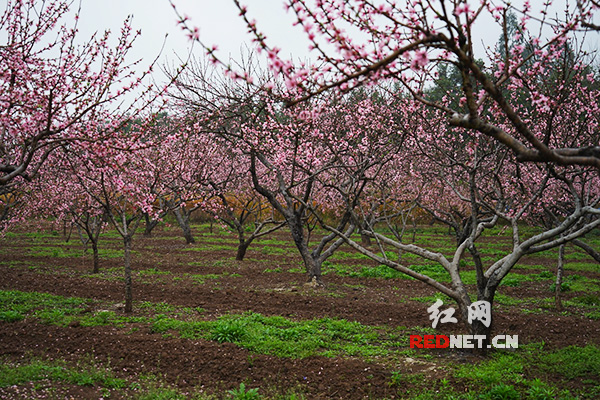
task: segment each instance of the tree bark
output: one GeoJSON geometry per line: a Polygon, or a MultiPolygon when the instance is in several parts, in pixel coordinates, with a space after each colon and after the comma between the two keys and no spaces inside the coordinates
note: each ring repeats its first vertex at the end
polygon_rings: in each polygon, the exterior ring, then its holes
{"type": "Polygon", "coordinates": [[[236,260],[241,261],[244,259],[246,252],[248,248],[251,243],[251,241],[240,241],[238,247],[236,256],[236,260]]]}
{"type": "Polygon", "coordinates": [[[470,330],[472,335],[484,336],[485,338],[481,343],[481,347],[479,347],[479,341],[474,341],[475,345],[473,353],[483,355],[487,354],[491,347],[491,340],[492,324],[487,328],[480,320],[476,320],[472,322],[470,330]]]}
{"type": "Polygon", "coordinates": [[[87,235],[88,239],[85,238],[82,231],[82,227],[80,224],[76,224],[77,232],[81,242],[83,244],[84,248],[83,254],[87,253],[88,248],[88,244],[93,235],[94,234],[90,234],[90,232],[89,228],[83,229],[87,235]]]}
{"type": "Polygon", "coordinates": [[[288,219],[288,225],[290,229],[293,240],[303,259],[308,279],[307,282],[317,287],[321,287],[324,286],[321,274],[321,261],[315,259],[309,250],[306,242],[302,224],[295,219],[288,219]]]}
{"type": "Polygon", "coordinates": [[[491,322],[488,327],[480,319],[474,319],[469,324],[469,309],[472,304],[465,290],[463,293],[462,300],[459,304],[459,311],[461,315],[468,332],[472,335],[477,335],[486,337],[481,343],[481,347],[479,346],[480,342],[476,340],[472,341],[476,344],[472,350],[474,354],[486,355],[489,350],[489,346],[491,346],[491,334],[494,326],[493,313],[493,307],[492,307],[495,290],[486,290],[486,296],[483,297],[479,296],[479,300],[483,300],[490,303],[490,314],[491,322]]]}
{"type": "Polygon", "coordinates": [[[146,237],[151,237],[153,229],[158,225],[160,221],[151,219],[149,215],[146,213],[144,214],[145,222],[145,227],[144,234],[142,234],[146,237]]]}
{"type": "Polygon", "coordinates": [[[361,231],[360,236],[361,234],[361,244],[366,247],[371,245],[371,240],[370,236],[361,231]]]}
{"type": "Polygon", "coordinates": [[[191,229],[189,223],[189,216],[183,211],[179,208],[175,208],[173,211],[175,215],[177,221],[179,225],[182,230],[183,237],[185,238],[187,244],[195,243],[195,240],[192,234],[191,229]]]}
{"type": "Polygon", "coordinates": [[[576,239],[572,241],[573,244],[581,248],[585,251],[599,263],[600,263],[600,253],[593,248],[593,247],[586,243],[578,239],[576,239]]]}
{"type": "Polygon", "coordinates": [[[315,257],[309,256],[309,258],[305,259],[305,264],[307,265],[308,283],[316,287],[325,287],[324,283],[322,279],[322,269],[321,271],[322,262],[318,259],[313,258],[315,257]]]}
{"type": "Polygon", "coordinates": [[[63,234],[65,238],[65,242],[69,242],[72,232],[73,228],[73,224],[71,224],[67,234],[67,225],[66,221],[64,222],[63,223],[63,234]]]}

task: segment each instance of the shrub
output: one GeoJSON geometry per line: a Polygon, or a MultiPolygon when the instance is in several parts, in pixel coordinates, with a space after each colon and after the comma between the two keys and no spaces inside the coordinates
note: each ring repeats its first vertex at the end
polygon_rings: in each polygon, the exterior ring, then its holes
{"type": "Polygon", "coordinates": [[[241,383],[239,388],[237,389],[230,390],[227,392],[232,400],[259,400],[261,397],[258,392],[258,389],[255,388],[246,390],[245,384],[241,383]]]}
{"type": "Polygon", "coordinates": [[[227,342],[234,342],[239,341],[245,337],[247,333],[245,324],[242,322],[234,320],[220,320],[214,327],[211,332],[211,339],[216,341],[220,343],[227,342]]]}
{"type": "Polygon", "coordinates": [[[499,384],[492,387],[486,394],[484,398],[492,400],[519,400],[520,396],[517,390],[511,385],[499,384]]]}

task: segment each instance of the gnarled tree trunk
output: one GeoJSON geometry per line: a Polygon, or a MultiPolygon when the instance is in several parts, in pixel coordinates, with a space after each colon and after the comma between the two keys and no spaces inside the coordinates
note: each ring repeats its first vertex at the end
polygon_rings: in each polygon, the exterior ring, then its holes
{"type": "Polygon", "coordinates": [[[176,207],[173,211],[177,221],[179,225],[182,230],[183,237],[185,238],[187,244],[192,244],[196,242],[192,234],[189,222],[191,216],[187,213],[180,207],[176,207]]]}
{"type": "Polygon", "coordinates": [[[251,243],[250,241],[246,240],[240,240],[237,250],[236,256],[236,260],[241,261],[244,259],[246,253],[248,248],[251,243]]]}
{"type": "Polygon", "coordinates": [[[143,235],[146,237],[150,237],[152,234],[153,229],[159,224],[160,220],[156,219],[152,219],[148,213],[144,213],[145,225],[145,227],[143,235]]]}

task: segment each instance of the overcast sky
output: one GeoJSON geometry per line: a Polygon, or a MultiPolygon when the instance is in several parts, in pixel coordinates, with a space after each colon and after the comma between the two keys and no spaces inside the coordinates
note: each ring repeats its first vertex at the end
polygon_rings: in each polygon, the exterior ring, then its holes
{"type": "MultiPolygon", "coordinates": [[[[101,32],[109,28],[117,35],[124,19],[129,15],[133,15],[133,29],[141,29],[142,33],[130,53],[131,60],[142,59],[142,66],[147,65],[159,54],[164,41],[164,46],[160,63],[177,60],[177,56],[186,57],[192,43],[177,25],[177,18],[168,0],[81,0],[82,6],[80,24],[80,31],[82,40],[96,31],[101,32]]],[[[207,45],[215,44],[219,46],[219,56],[226,60],[230,54],[233,58],[239,58],[240,47],[252,40],[232,0],[175,0],[178,10],[190,18],[190,24],[200,28],[200,38],[207,45]]],[[[248,4],[248,16],[257,20],[259,30],[268,36],[268,44],[282,48],[282,56],[293,55],[294,59],[305,59],[310,56],[307,49],[308,44],[301,28],[292,26],[294,21],[293,13],[285,13],[282,0],[242,0],[242,4],[248,4]]],[[[486,45],[493,46],[499,37],[500,29],[490,21],[479,23],[480,35],[486,45]]],[[[534,11],[540,9],[543,0],[532,0],[534,11]]],[[[196,45],[195,54],[202,56],[204,52],[196,45]]],[[[597,41],[598,35],[593,39],[597,41]]]]}
{"type": "MultiPolygon", "coordinates": [[[[177,55],[185,58],[192,43],[177,25],[177,17],[168,0],[82,0],[80,28],[83,37],[87,37],[95,31],[102,31],[109,27],[116,35],[125,18],[129,15],[133,15],[133,29],[141,29],[142,33],[131,52],[132,58],[142,58],[149,63],[158,55],[167,36],[161,59],[175,60],[177,55]]],[[[199,27],[201,40],[208,45],[218,44],[220,56],[226,58],[230,55],[236,59],[239,55],[241,46],[250,42],[251,38],[247,32],[246,27],[232,1],[228,0],[175,0],[179,11],[189,16],[191,25],[199,27]]],[[[293,53],[296,57],[307,57],[307,44],[301,29],[292,26],[294,20],[291,14],[285,13],[282,0],[254,0],[249,7],[249,16],[259,21],[259,28],[280,47],[284,48],[286,55],[293,53]]],[[[194,53],[200,55],[204,52],[196,46],[194,53]]]]}

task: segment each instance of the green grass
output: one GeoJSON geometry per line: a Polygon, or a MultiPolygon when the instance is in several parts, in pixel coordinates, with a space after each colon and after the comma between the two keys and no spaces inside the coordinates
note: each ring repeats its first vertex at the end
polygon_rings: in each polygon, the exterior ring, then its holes
{"type": "Polygon", "coordinates": [[[66,248],[57,246],[35,246],[30,248],[27,252],[28,256],[39,257],[66,258],[75,257],[81,256],[81,249],[71,249],[67,250],[66,248]]]}
{"type": "MultiPolygon", "coordinates": [[[[58,232],[53,230],[49,232],[41,231],[26,232],[23,235],[30,238],[39,238],[37,239],[46,238],[56,238],[60,237],[58,232]]],[[[15,232],[13,237],[21,236],[21,234],[17,234],[15,232]]]]}
{"type": "Polygon", "coordinates": [[[138,400],[184,400],[188,399],[205,400],[216,400],[216,397],[200,393],[193,394],[183,393],[167,384],[161,379],[153,375],[139,375],[136,380],[117,378],[112,370],[98,365],[93,361],[84,360],[73,366],[62,360],[47,360],[33,359],[25,362],[16,363],[12,362],[0,363],[0,388],[17,387],[24,384],[41,382],[39,387],[47,387],[49,383],[59,383],[80,386],[93,386],[100,389],[103,398],[112,398],[112,395],[116,395],[120,398],[134,398],[138,400]]]}
{"type": "Polygon", "coordinates": [[[255,240],[256,245],[272,245],[285,246],[289,246],[293,247],[293,243],[289,240],[284,240],[269,238],[262,237],[255,240]]]}
{"type": "Polygon", "coordinates": [[[236,246],[229,244],[210,244],[205,242],[201,242],[203,243],[196,244],[192,247],[181,249],[181,251],[201,252],[208,251],[218,251],[222,250],[231,251],[236,251],[236,246]]]}
{"type": "Polygon", "coordinates": [[[156,268],[148,268],[150,269],[141,270],[137,271],[138,274],[142,276],[150,276],[165,275],[169,275],[173,274],[169,271],[160,270],[156,268]]]}
{"type": "Polygon", "coordinates": [[[24,315],[31,314],[38,315],[42,313],[54,311],[60,312],[65,315],[70,315],[79,314],[83,312],[89,301],[84,299],[74,297],[69,298],[36,292],[23,292],[14,290],[12,291],[0,291],[0,309],[4,312],[16,312],[24,315]]]}
{"type": "Polygon", "coordinates": [[[537,275],[531,274],[528,275],[524,274],[513,273],[506,276],[501,282],[500,286],[515,287],[521,286],[522,282],[529,282],[534,280],[537,275]]]}
{"type": "Polygon", "coordinates": [[[25,315],[19,311],[15,310],[2,310],[4,311],[0,311],[0,321],[5,322],[16,322],[24,319],[25,315]]]}
{"type": "Polygon", "coordinates": [[[304,358],[316,355],[331,357],[340,356],[358,356],[366,358],[392,358],[401,354],[408,346],[408,333],[403,335],[404,329],[396,328],[374,327],[344,320],[325,318],[301,321],[296,321],[276,316],[268,317],[252,312],[239,315],[229,315],[221,317],[215,321],[185,321],[159,316],[154,319],[151,328],[153,332],[164,333],[175,330],[182,338],[197,339],[201,338],[221,342],[231,342],[256,353],[265,354],[288,358],[304,358]]]}
{"type": "MultiPolygon", "coordinates": [[[[75,258],[83,256],[83,247],[78,245],[71,245],[61,244],[63,245],[51,246],[33,246],[28,249],[27,255],[34,257],[68,258],[75,258]]],[[[98,253],[101,258],[123,258],[123,250],[99,247],[98,253]]],[[[132,251],[132,254],[139,254],[135,251],[132,251]]],[[[92,254],[89,250],[87,254],[92,254]]]]}
{"type": "Polygon", "coordinates": [[[331,259],[341,260],[348,259],[371,259],[367,256],[356,252],[340,251],[336,251],[331,257],[331,259]]]}
{"type": "Polygon", "coordinates": [[[475,367],[471,365],[458,366],[454,373],[457,378],[461,378],[489,386],[505,382],[520,382],[525,366],[521,356],[516,354],[504,353],[494,353],[492,358],[479,364],[475,367]]]}
{"type": "Polygon", "coordinates": [[[571,346],[556,350],[552,352],[541,352],[536,355],[536,363],[537,367],[545,371],[560,375],[566,380],[578,378],[586,378],[594,380],[600,385],[600,348],[594,345],[589,345],[584,347],[571,346]]]}
{"type": "Polygon", "coordinates": [[[213,274],[192,274],[188,277],[196,284],[202,285],[204,284],[209,280],[216,280],[220,278],[225,275],[213,274]]]}
{"type": "Polygon", "coordinates": [[[528,261],[527,258],[523,258],[519,264],[515,265],[514,269],[517,270],[546,270],[547,267],[537,264],[527,264],[528,261]]]}
{"type": "Polygon", "coordinates": [[[103,310],[92,312],[89,308],[94,302],[88,299],[70,298],[35,292],[0,291],[0,308],[4,322],[16,321],[29,317],[38,318],[41,323],[64,326],[76,321],[83,326],[125,326],[131,323],[149,323],[152,331],[163,333],[170,331],[177,331],[181,337],[194,339],[201,338],[223,342],[231,342],[257,353],[270,354],[281,357],[302,358],[314,355],[335,356],[352,356],[368,358],[387,358],[398,356],[407,348],[408,334],[403,334],[404,328],[373,327],[343,320],[326,318],[303,321],[295,321],[281,317],[268,317],[254,313],[224,316],[215,321],[189,320],[200,312],[190,308],[180,309],[167,303],[141,302],[138,307],[158,314],[153,317],[123,316],[109,310],[103,310]],[[178,317],[184,316],[186,320],[170,317],[166,314],[178,317]]]}
{"type": "Polygon", "coordinates": [[[454,300],[444,294],[440,293],[436,293],[436,294],[429,296],[416,297],[410,298],[410,300],[430,304],[437,302],[437,300],[441,300],[446,304],[450,303],[454,303],[454,300]]]}
{"type": "Polygon", "coordinates": [[[334,273],[341,276],[358,277],[380,278],[389,279],[406,277],[406,275],[391,268],[384,265],[380,265],[375,267],[365,266],[351,266],[340,264],[334,264],[326,261],[323,265],[323,274],[334,273]]]}
{"type": "MultiPolygon", "coordinates": [[[[443,379],[433,383],[421,378],[417,383],[418,388],[407,399],[436,399],[440,398],[453,399],[532,399],[536,400],[557,399],[594,398],[600,387],[600,349],[595,346],[577,347],[573,346],[553,351],[545,350],[541,344],[524,345],[517,352],[495,352],[488,358],[474,364],[469,363],[459,365],[455,364],[448,366],[448,373],[469,389],[469,393],[461,393],[450,387],[440,390],[444,385],[443,379]],[[588,384],[574,394],[563,388],[573,379],[587,379],[588,384]],[[550,384],[539,378],[548,373],[556,374],[562,377],[563,382],[556,385],[550,384]]],[[[391,384],[400,386],[403,382],[403,374],[392,375],[391,384]]]]}
{"type": "Polygon", "coordinates": [[[265,246],[260,248],[260,252],[263,254],[268,255],[288,255],[294,251],[292,248],[288,248],[269,246],[265,246]]]}
{"type": "Polygon", "coordinates": [[[566,262],[564,266],[564,269],[568,271],[572,270],[573,271],[582,271],[595,272],[600,273],[600,264],[595,263],[591,262],[566,262]]]}
{"type": "Polygon", "coordinates": [[[102,310],[91,312],[89,307],[96,304],[95,300],[70,297],[70,298],[37,292],[5,291],[0,291],[0,310],[5,322],[14,322],[29,317],[35,318],[44,324],[64,326],[76,321],[83,326],[103,326],[107,325],[122,326],[127,323],[144,322],[148,319],[143,317],[123,316],[117,315],[114,311],[102,310]]]}
{"type": "Polygon", "coordinates": [[[600,311],[591,311],[589,312],[585,312],[584,315],[587,318],[594,320],[600,320],[600,311]]]}
{"type": "Polygon", "coordinates": [[[511,296],[505,295],[500,293],[496,293],[494,297],[494,302],[501,305],[508,306],[520,306],[527,302],[526,301],[525,299],[521,299],[511,296]]]}
{"type": "MultiPolygon", "coordinates": [[[[385,265],[370,266],[350,265],[335,263],[326,260],[323,264],[323,275],[334,273],[340,276],[367,278],[398,279],[405,279],[412,280],[413,278],[405,274],[385,265]]],[[[438,264],[432,262],[424,264],[414,264],[410,266],[412,270],[426,275],[441,282],[450,282],[449,274],[438,264]]],[[[464,275],[466,279],[470,279],[471,272],[465,272],[460,275],[464,275]]]]}
{"type": "Polygon", "coordinates": [[[138,307],[141,309],[146,309],[161,313],[172,313],[176,311],[176,307],[166,302],[154,303],[148,301],[144,301],[140,303],[139,303],[138,307]]]}
{"type": "Polygon", "coordinates": [[[573,298],[569,301],[575,304],[584,306],[589,307],[600,307],[600,295],[596,294],[586,294],[586,295],[573,298]]]}
{"type": "MultiPolygon", "coordinates": [[[[187,263],[187,265],[193,266],[204,267],[230,268],[237,268],[239,262],[235,260],[235,256],[230,258],[211,261],[212,260],[196,261],[187,263]]],[[[258,262],[263,262],[260,260],[255,260],[258,262]]],[[[234,254],[234,250],[232,250],[232,254],[234,254]]],[[[245,260],[250,260],[249,258],[245,260]]]]}
{"type": "Polygon", "coordinates": [[[8,261],[0,261],[0,265],[6,266],[10,268],[23,267],[31,266],[33,264],[28,262],[16,260],[12,260],[8,261]]]}
{"type": "MultiPolygon", "coordinates": [[[[575,274],[571,274],[564,277],[562,283],[561,288],[563,292],[574,291],[579,292],[592,293],[600,291],[600,279],[593,279],[584,277],[580,275],[575,274]]],[[[555,289],[555,282],[552,282],[547,289],[553,293],[555,289]]]]}
{"type": "Polygon", "coordinates": [[[280,273],[284,272],[283,268],[281,267],[278,267],[274,268],[267,268],[263,270],[263,273],[280,273]]]}
{"type": "MultiPolygon", "coordinates": [[[[0,291],[0,322],[8,324],[27,318],[37,318],[40,322],[64,326],[74,321],[82,325],[101,325],[124,326],[130,323],[143,323],[149,330],[169,336],[178,335],[183,338],[230,342],[256,353],[289,358],[301,358],[314,356],[358,358],[362,360],[371,360],[391,366],[407,354],[413,357],[425,354],[408,353],[408,335],[430,327],[393,328],[382,326],[370,326],[333,318],[323,318],[300,321],[251,313],[222,316],[216,320],[203,320],[205,310],[179,307],[166,303],[139,302],[135,306],[146,317],[124,317],[113,311],[90,311],[102,307],[91,299],[68,298],[40,293],[0,291]]],[[[473,365],[436,365],[453,377],[452,386],[446,379],[430,379],[425,375],[396,372],[390,377],[390,386],[397,387],[403,399],[509,399],[600,398],[600,352],[596,346],[572,347],[552,351],[537,347],[524,346],[516,351],[492,353],[491,357],[473,365]],[[582,382],[572,395],[565,390],[570,379],[582,382]],[[564,384],[554,378],[554,386],[544,381],[550,376],[564,379],[564,384]],[[416,387],[405,392],[403,386],[416,387]],[[469,392],[460,391],[456,388],[468,388],[469,392]]],[[[575,296],[564,302],[568,313],[600,320],[600,279],[591,279],[568,271],[564,283],[575,296]]],[[[350,265],[343,262],[368,258],[350,250],[336,253],[323,267],[323,273],[354,277],[388,279],[411,279],[387,266],[350,265]]],[[[552,267],[540,265],[550,259],[555,260],[555,251],[549,251],[529,259],[534,265],[518,265],[519,270],[540,270],[508,275],[501,284],[507,287],[524,287],[531,281],[546,281],[549,289],[555,275],[552,267]]],[[[552,293],[548,291],[548,298],[518,298],[497,292],[494,303],[502,307],[518,307],[528,312],[546,312],[553,307],[552,293]]],[[[39,367],[33,361],[29,372],[24,368],[21,376],[43,376],[50,380],[73,379],[103,386],[100,378],[71,378],[66,365],[39,367]]],[[[401,260],[415,270],[443,282],[449,282],[448,274],[442,267],[405,252],[401,260]]],[[[257,241],[256,254],[289,254],[295,251],[288,240],[263,239],[257,241]]],[[[434,236],[448,233],[435,227],[421,231],[432,238],[422,237],[417,241],[436,251],[452,252],[449,242],[434,236]]],[[[580,251],[568,252],[565,270],[600,272],[600,266],[586,261],[580,251]]],[[[157,384],[138,398],[157,399],[188,398],[175,389],[157,384]]],[[[177,278],[202,284],[227,276],[239,276],[230,269],[214,274],[177,274],[177,278]]],[[[502,237],[497,242],[481,244],[485,263],[493,262],[508,242],[502,237]]],[[[216,235],[206,236],[212,242],[195,250],[207,249],[235,251],[235,239],[221,241],[216,235]]],[[[229,259],[199,262],[202,267],[239,267],[239,263],[229,259]]],[[[219,393],[219,398],[241,398],[252,391],[241,385],[232,391],[219,393]]],[[[460,274],[465,283],[474,284],[476,277],[469,260],[460,274]]],[[[456,307],[450,299],[441,294],[410,299],[430,304],[441,298],[448,305],[456,307]]],[[[281,272],[289,269],[259,258],[255,261],[262,263],[265,272],[281,272]]],[[[173,274],[155,267],[135,272],[148,277],[173,274]]],[[[122,279],[122,268],[104,269],[100,275],[122,279]]],[[[55,257],[81,256],[81,247],[74,246],[55,257]]],[[[34,248],[54,251],[58,246],[38,246],[34,248]]],[[[389,251],[388,256],[397,260],[397,254],[389,251]]],[[[4,376],[4,370],[0,369],[0,377],[4,376]]],[[[56,241],[59,235],[51,235],[56,241]]],[[[304,273],[302,266],[298,271],[304,273]]]]}
{"type": "MultiPolygon", "coordinates": [[[[342,276],[369,278],[398,279],[404,279],[413,280],[414,278],[384,265],[379,265],[374,267],[368,266],[361,266],[333,263],[326,260],[323,264],[323,276],[332,273],[342,276]]],[[[424,260],[419,264],[413,264],[409,267],[414,271],[430,277],[440,282],[450,282],[450,277],[446,270],[440,265],[434,262],[424,260]]],[[[543,272],[539,274],[511,274],[502,281],[501,286],[520,286],[522,282],[527,282],[535,280],[553,279],[554,274],[550,272],[543,272]]],[[[461,270],[460,275],[463,282],[468,285],[473,285],[477,283],[476,271],[472,270],[461,270]]],[[[591,283],[585,283],[586,287],[597,285],[593,280],[591,283]]],[[[406,254],[402,257],[410,256],[410,254],[406,254]]]]}
{"type": "Polygon", "coordinates": [[[89,386],[96,385],[110,389],[121,389],[127,387],[127,382],[123,379],[116,378],[110,370],[96,367],[92,365],[81,364],[76,367],[68,367],[65,362],[34,360],[27,363],[21,364],[16,364],[10,363],[4,364],[0,364],[0,387],[5,387],[43,380],[49,380],[55,382],[62,382],[82,386],[89,386]]]}

